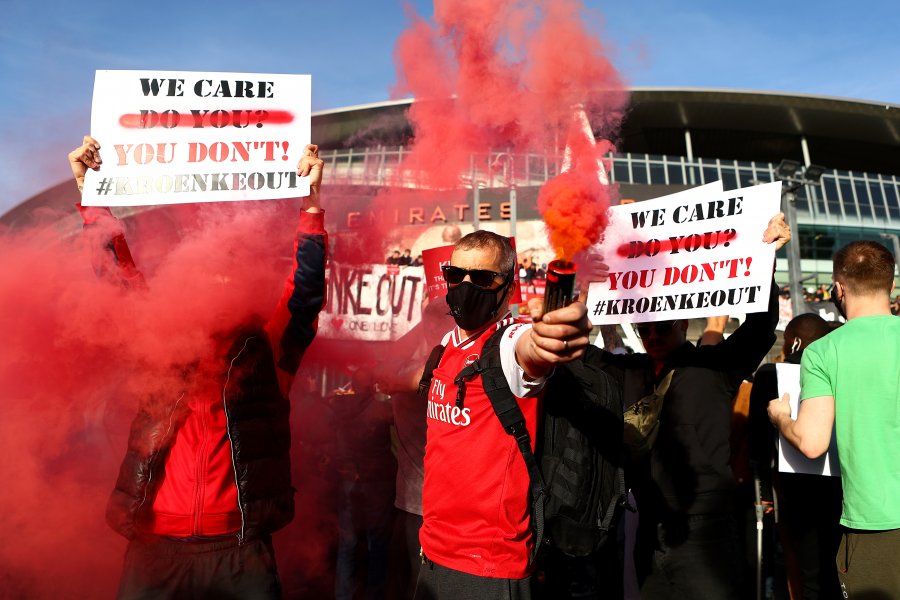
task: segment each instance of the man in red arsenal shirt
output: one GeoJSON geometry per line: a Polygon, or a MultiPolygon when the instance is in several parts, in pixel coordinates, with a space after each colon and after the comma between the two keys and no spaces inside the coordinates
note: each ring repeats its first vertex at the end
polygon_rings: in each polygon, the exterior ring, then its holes
{"type": "MultiPolygon", "coordinates": [[[[303,199],[294,251],[294,268],[274,313],[241,323],[237,328],[212,335],[214,349],[187,365],[178,365],[182,372],[176,389],[162,397],[143,397],[131,428],[127,451],[105,514],[109,525],[129,540],[117,598],[282,598],[270,534],[286,525],[295,515],[290,463],[289,391],[304,352],[316,334],[317,316],[324,303],[326,237],[319,195],[323,165],[315,145],[307,145],[297,167],[298,176],[310,175],[310,195],[303,199]]],[[[80,207],[88,236],[105,252],[100,262],[112,263],[124,284],[141,288],[147,285],[134,263],[119,224],[108,208],[80,207]]],[[[83,145],[69,153],[70,165],[80,191],[87,169],[100,169],[99,143],[86,135],[83,145]]]]}
{"type": "Polygon", "coordinates": [[[486,341],[498,328],[510,324],[500,344],[501,362],[508,383],[524,414],[533,445],[537,428],[541,389],[554,366],[580,357],[589,342],[590,325],[584,304],[579,303],[542,315],[538,305],[532,311],[533,324],[523,319],[513,319],[506,309],[513,290],[513,271],[518,263],[508,238],[486,231],[477,231],[457,241],[449,264],[442,268],[448,285],[447,302],[457,326],[443,338],[445,350],[428,389],[427,434],[423,496],[423,524],[420,534],[423,556],[416,592],[416,600],[475,598],[530,598],[531,551],[534,543],[530,521],[529,476],[515,439],[504,431],[477,376],[467,383],[463,407],[457,406],[455,378],[465,366],[478,358],[486,341]]]}

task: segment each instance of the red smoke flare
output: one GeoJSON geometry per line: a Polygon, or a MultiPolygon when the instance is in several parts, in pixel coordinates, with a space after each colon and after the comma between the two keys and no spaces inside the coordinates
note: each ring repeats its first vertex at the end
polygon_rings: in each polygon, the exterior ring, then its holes
{"type": "Polygon", "coordinates": [[[579,107],[575,111],[566,145],[567,169],[542,186],[538,199],[538,207],[544,218],[551,244],[559,258],[565,260],[571,260],[600,240],[603,232],[608,224],[609,192],[603,155],[609,150],[610,146],[607,142],[596,144],[586,118],[579,107]]]}

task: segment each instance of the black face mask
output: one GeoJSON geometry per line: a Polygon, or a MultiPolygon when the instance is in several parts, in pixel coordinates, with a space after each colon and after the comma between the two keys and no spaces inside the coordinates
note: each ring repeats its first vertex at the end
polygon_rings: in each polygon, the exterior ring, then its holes
{"type": "Polygon", "coordinates": [[[464,281],[454,287],[449,288],[445,299],[450,309],[450,315],[461,329],[468,331],[475,331],[495,319],[500,308],[510,281],[495,289],[488,289],[480,288],[468,281],[464,281]]]}

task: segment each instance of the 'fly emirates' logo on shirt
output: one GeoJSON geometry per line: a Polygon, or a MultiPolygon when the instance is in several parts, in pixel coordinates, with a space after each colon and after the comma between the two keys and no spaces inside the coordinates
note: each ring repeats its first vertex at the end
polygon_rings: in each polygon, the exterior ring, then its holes
{"type": "Polygon", "coordinates": [[[447,388],[447,384],[436,377],[432,381],[428,403],[428,418],[437,420],[457,426],[468,426],[471,421],[469,408],[465,408],[461,409],[450,401],[445,401],[445,396],[447,388]]]}

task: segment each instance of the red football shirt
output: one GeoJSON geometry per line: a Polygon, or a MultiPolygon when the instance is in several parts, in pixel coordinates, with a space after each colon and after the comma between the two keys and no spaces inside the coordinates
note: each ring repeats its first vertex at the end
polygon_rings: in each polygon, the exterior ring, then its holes
{"type": "MultiPolygon", "coordinates": [[[[445,338],[446,348],[439,366],[434,372],[428,397],[427,434],[423,496],[423,526],[419,534],[424,552],[429,559],[445,567],[479,576],[513,579],[519,579],[530,575],[529,560],[533,542],[530,520],[529,479],[524,461],[514,439],[503,430],[478,377],[467,382],[463,409],[456,406],[456,387],[453,382],[459,371],[478,357],[485,343],[497,328],[493,327],[462,341],[457,328],[445,338]]],[[[512,351],[512,365],[506,360],[503,365],[509,380],[515,368],[514,347],[515,339],[530,327],[519,322],[505,332],[501,353],[512,351]]],[[[539,398],[517,398],[534,445],[538,418],[539,398]]],[[[500,321],[499,326],[511,321],[500,321]]]]}

